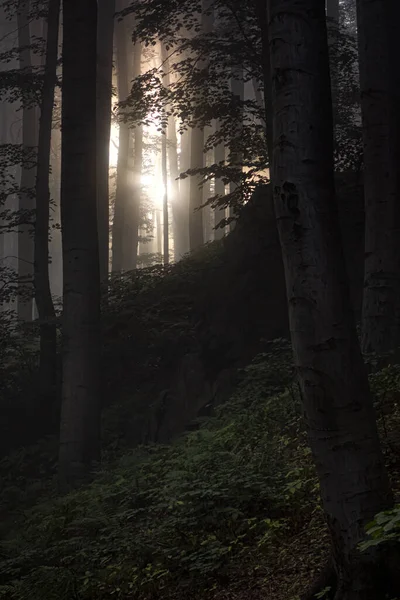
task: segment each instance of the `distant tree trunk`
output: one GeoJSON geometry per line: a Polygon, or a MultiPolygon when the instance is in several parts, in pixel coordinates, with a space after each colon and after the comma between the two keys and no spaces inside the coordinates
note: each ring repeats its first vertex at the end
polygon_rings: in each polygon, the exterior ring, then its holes
{"type": "Polygon", "coordinates": [[[272,81],[271,72],[270,49],[268,18],[268,11],[269,1],[261,0],[257,0],[255,5],[258,23],[261,35],[262,53],[262,68],[264,87],[264,97],[266,128],[266,133],[267,151],[269,162],[269,168],[272,169],[273,151],[273,117],[272,94],[272,81]]]}
{"type": "Polygon", "coordinates": [[[49,184],[51,141],[54,95],[57,73],[59,20],[60,10],[60,0],[50,0],[48,7],[46,58],[40,108],[36,184],[36,207],[34,249],[34,275],[35,299],[38,312],[40,331],[40,355],[39,378],[42,396],[51,398],[54,394],[56,380],[56,353],[57,339],[55,315],[50,286],[49,269],[49,231],[50,209],[50,191],[49,184]]]}
{"type": "Polygon", "coordinates": [[[178,262],[187,251],[187,229],[188,225],[187,204],[184,204],[181,192],[181,186],[179,180],[179,169],[177,143],[177,137],[175,119],[172,114],[168,119],[169,163],[171,186],[171,204],[173,224],[174,254],[174,260],[178,262]]]}
{"type": "Polygon", "coordinates": [[[114,21],[115,7],[115,0],[102,0],[98,5],[97,53],[98,57],[97,70],[97,166],[97,202],[100,264],[100,277],[102,281],[107,278],[109,266],[109,153],[111,122],[112,78],[114,21]]]}
{"type": "Polygon", "coordinates": [[[163,194],[163,251],[164,263],[165,265],[169,264],[169,222],[168,199],[168,182],[167,159],[167,138],[165,133],[161,135],[162,153],[162,160],[161,158],[162,166],[163,194]]]}
{"type": "MultiPolygon", "coordinates": [[[[202,204],[202,189],[199,185],[199,176],[190,176],[190,183],[189,210],[189,236],[190,250],[192,251],[203,245],[204,241],[203,236],[203,214],[200,208],[202,204]]],[[[196,127],[191,130],[191,169],[202,168],[204,164],[204,155],[203,151],[204,143],[204,129],[196,127]]]]}
{"type": "MultiPolygon", "coordinates": [[[[125,215],[123,233],[123,261],[122,266],[125,271],[136,269],[137,263],[140,221],[140,210],[141,192],[142,188],[141,179],[143,156],[143,127],[140,125],[136,125],[133,132],[134,149],[133,150],[133,170],[131,182],[128,181],[127,202],[125,208],[125,215]]],[[[141,73],[141,43],[137,41],[133,47],[133,79],[137,78],[141,73]]]]}
{"type": "MultiPolygon", "coordinates": [[[[187,178],[180,180],[180,199],[183,215],[182,223],[183,227],[179,238],[182,243],[181,250],[179,257],[180,258],[189,251],[189,209],[190,187],[190,179],[188,176],[187,178]]],[[[191,129],[187,129],[182,133],[180,141],[180,147],[181,151],[179,157],[179,172],[182,173],[186,172],[190,168],[191,154],[191,129]]]]}
{"type": "MultiPolygon", "coordinates": [[[[199,176],[190,176],[190,183],[189,210],[189,240],[190,250],[192,251],[203,245],[204,241],[203,234],[203,214],[201,209],[203,194],[201,186],[199,184],[199,176]]],[[[202,168],[204,165],[204,129],[200,127],[193,127],[191,134],[191,158],[190,169],[202,168]]],[[[212,14],[207,16],[206,12],[210,7],[210,0],[202,0],[202,14],[201,19],[202,29],[202,33],[206,34],[212,31],[214,18],[212,14]]],[[[207,60],[202,59],[198,63],[198,68],[203,71],[207,69],[207,60]]]]}
{"type": "Polygon", "coordinates": [[[160,210],[156,209],[155,213],[156,219],[156,235],[157,249],[157,253],[161,255],[162,253],[162,238],[161,221],[161,217],[160,210]]]}
{"type": "Polygon", "coordinates": [[[384,0],[373,2],[357,0],[361,99],[364,151],[364,184],[366,225],[365,230],[365,267],[362,344],[364,352],[372,352],[381,355],[400,346],[400,184],[399,175],[400,153],[400,87],[396,45],[400,14],[399,0],[384,0]]]}
{"type": "Polygon", "coordinates": [[[62,99],[62,167],[61,206],[64,292],[63,298],[63,373],[59,465],[60,481],[64,487],[74,483],[91,463],[100,458],[100,390],[99,379],[100,327],[100,286],[96,194],[96,136],[97,0],[63,0],[63,76],[62,99]]]}
{"type": "MultiPolygon", "coordinates": [[[[225,147],[222,142],[215,147],[214,152],[215,163],[225,163],[225,147]]],[[[224,181],[220,178],[215,178],[215,194],[221,196],[225,196],[225,186],[224,181]]],[[[215,208],[215,226],[217,226],[225,217],[226,208],[215,208]]],[[[225,234],[225,227],[220,227],[215,230],[215,239],[222,239],[225,234]]],[[[219,121],[216,124],[216,129],[219,130],[219,121]]]]}
{"type": "MultiPolygon", "coordinates": [[[[233,69],[231,81],[231,91],[234,99],[234,103],[239,105],[238,130],[234,133],[241,138],[243,130],[243,123],[244,113],[243,109],[244,91],[243,68],[240,66],[233,69]]],[[[239,177],[242,170],[243,157],[241,152],[230,148],[230,158],[231,166],[233,166],[237,172],[239,177]]],[[[238,186],[236,182],[230,182],[229,189],[230,194],[234,193],[238,186]]],[[[234,218],[235,214],[234,208],[231,205],[229,208],[229,216],[234,218]]],[[[235,222],[233,220],[229,227],[231,232],[233,230],[235,222]]]]}
{"type": "MultiPolygon", "coordinates": [[[[24,155],[21,167],[21,190],[19,196],[19,211],[32,211],[35,207],[33,192],[35,187],[37,139],[38,128],[36,106],[30,106],[26,99],[22,98],[22,144],[24,155]]],[[[34,247],[32,231],[33,227],[30,223],[34,217],[24,217],[30,221],[19,228],[18,241],[18,274],[21,281],[20,292],[18,299],[18,318],[24,321],[31,321],[33,317],[33,289],[32,285],[34,272],[34,247]]],[[[33,74],[31,51],[30,21],[29,16],[30,0],[19,0],[17,10],[18,42],[20,49],[20,68],[27,79],[33,74]]]]}
{"type": "Polygon", "coordinates": [[[353,317],[342,247],[333,176],[333,132],[327,37],[324,4],[319,0],[270,0],[270,26],[274,127],[273,189],[278,227],[284,263],[294,358],[301,386],[303,406],[312,450],[320,483],[322,500],[331,536],[338,580],[335,600],[373,600],[384,597],[386,581],[378,577],[383,566],[376,563],[376,550],[361,555],[357,545],[365,537],[364,526],[377,512],[389,508],[393,501],[378,438],[374,411],[353,317]]]}
{"type": "MultiPolygon", "coordinates": [[[[131,134],[128,124],[121,121],[119,124],[119,138],[116,183],[116,191],[114,215],[112,234],[112,271],[117,272],[121,271],[123,267],[123,259],[124,223],[129,194],[128,181],[130,136],[131,134]]],[[[122,101],[126,99],[129,93],[128,45],[128,34],[125,22],[121,21],[116,23],[116,48],[117,80],[118,100],[122,101]]]]}

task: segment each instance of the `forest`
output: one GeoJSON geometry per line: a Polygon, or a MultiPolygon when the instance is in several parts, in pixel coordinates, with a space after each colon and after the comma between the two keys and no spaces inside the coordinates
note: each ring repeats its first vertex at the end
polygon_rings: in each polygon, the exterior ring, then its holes
{"type": "Polygon", "coordinates": [[[400,73],[396,42],[400,11],[398,0],[0,0],[0,600],[400,600],[400,73]]]}

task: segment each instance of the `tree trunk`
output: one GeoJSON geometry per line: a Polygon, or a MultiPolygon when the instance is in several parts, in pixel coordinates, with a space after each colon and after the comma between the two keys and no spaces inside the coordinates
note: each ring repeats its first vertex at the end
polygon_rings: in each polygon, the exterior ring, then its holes
{"type": "Polygon", "coordinates": [[[278,227],[284,262],[293,352],[301,387],[303,405],[310,442],[320,483],[323,505],[330,531],[338,581],[336,600],[375,600],[384,596],[377,586],[378,566],[375,551],[359,554],[358,545],[365,535],[364,526],[377,512],[389,508],[393,501],[379,443],[373,406],[352,313],[341,240],[333,174],[333,132],[327,37],[324,4],[317,0],[270,0],[270,28],[274,126],[273,190],[278,227]]]}
{"type": "MultiPolygon", "coordinates": [[[[201,208],[203,196],[202,188],[199,184],[200,176],[191,176],[190,181],[189,210],[189,242],[190,250],[192,251],[203,245],[204,241],[203,232],[203,214],[201,208]]],[[[191,134],[191,158],[190,169],[204,168],[204,129],[200,127],[193,127],[191,134]]],[[[213,14],[209,15],[205,13],[210,9],[210,0],[202,0],[202,6],[201,25],[203,34],[211,33],[213,26],[213,14]]],[[[199,59],[198,64],[199,71],[203,71],[207,69],[208,62],[204,59],[199,59]]]]}
{"type": "Polygon", "coordinates": [[[100,269],[100,277],[102,281],[107,280],[109,265],[109,154],[111,123],[112,79],[113,49],[114,18],[115,10],[115,0],[102,0],[98,5],[97,52],[97,142],[96,150],[97,154],[97,206],[98,222],[100,269]]]}
{"type": "MultiPolygon", "coordinates": [[[[143,156],[143,127],[140,125],[136,125],[133,132],[133,142],[134,140],[132,179],[127,181],[128,186],[126,198],[124,226],[123,231],[123,257],[122,268],[126,271],[136,269],[137,265],[140,219],[141,183],[141,179],[143,156]]],[[[133,47],[133,79],[141,75],[141,45],[138,41],[133,47]]]]}
{"type": "MultiPolygon", "coordinates": [[[[121,271],[123,267],[123,253],[124,225],[126,208],[128,201],[128,177],[130,130],[128,124],[121,121],[119,124],[119,138],[116,183],[116,190],[114,216],[112,232],[112,271],[117,272],[121,271]]],[[[128,35],[125,22],[121,21],[116,23],[116,51],[118,100],[122,101],[126,99],[129,93],[128,81],[130,76],[128,66],[128,52],[127,41],[128,35]]]]}
{"type": "Polygon", "coordinates": [[[162,156],[161,160],[162,166],[163,194],[163,251],[164,263],[165,265],[169,264],[169,222],[168,199],[168,183],[167,160],[167,140],[166,133],[164,133],[161,138],[162,150],[162,156]]]}
{"type": "MultiPolygon", "coordinates": [[[[232,71],[231,86],[231,90],[234,100],[234,102],[240,104],[238,128],[238,132],[235,134],[241,136],[243,129],[243,122],[244,114],[243,110],[244,92],[243,67],[239,66],[234,68],[232,71]]],[[[231,165],[237,172],[238,176],[241,175],[243,158],[242,153],[231,149],[230,152],[230,161],[231,165]]],[[[230,182],[229,189],[231,195],[238,187],[236,182],[230,182]]],[[[229,216],[234,218],[235,214],[234,208],[231,205],[229,208],[229,216]]],[[[228,227],[231,232],[234,228],[235,221],[232,221],[228,227]]]]}
{"type": "MultiPolygon", "coordinates": [[[[202,246],[204,242],[203,235],[203,214],[201,208],[203,195],[201,186],[199,184],[199,176],[191,175],[190,180],[189,211],[189,238],[190,252],[202,246]]],[[[204,165],[204,155],[203,151],[204,145],[204,129],[196,127],[191,130],[191,149],[190,153],[191,159],[190,169],[202,168],[204,165]]]]}
{"type": "Polygon", "coordinates": [[[54,95],[57,73],[59,20],[60,10],[60,0],[50,0],[48,7],[46,58],[40,108],[38,147],[38,156],[36,180],[36,208],[34,250],[34,275],[35,299],[38,312],[40,331],[40,349],[39,378],[42,396],[46,398],[52,398],[55,392],[56,376],[56,361],[57,337],[55,315],[50,286],[49,269],[49,230],[50,208],[50,191],[49,184],[51,141],[54,95]]]}
{"type": "MultiPolygon", "coordinates": [[[[33,196],[35,185],[36,170],[35,169],[37,144],[37,113],[36,106],[29,106],[26,99],[22,98],[22,144],[24,155],[21,167],[21,175],[19,199],[19,208],[20,212],[33,211],[35,207],[33,196]]],[[[18,273],[20,280],[20,291],[18,299],[18,318],[24,321],[32,321],[33,315],[33,289],[32,285],[34,272],[34,248],[32,232],[33,227],[31,224],[33,217],[27,212],[22,220],[28,221],[19,227],[18,240],[18,273]]],[[[30,21],[29,16],[30,0],[19,0],[17,12],[18,42],[20,49],[20,68],[27,80],[33,73],[31,51],[30,21]]]]}
{"type": "MultiPolygon", "coordinates": [[[[219,143],[214,149],[214,153],[215,163],[225,163],[225,147],[223,143],[219,143]]],[[[225,184],[222,178],[215,178],[215,194],[221,196],[225,196],[225,184]]],[[[222,220],[226,218],[225,214],[226,212],[225,208],[218,208],[218,206],[215,210],[215,225],[218,225],[222,220]]],[[[218,227],[215,231],[215,239],[218,240],[223,238],[225,234],[225,227],[218,227]]],[[[216,124],[217,131],[219,127],[218,121],[216,124]]]]}
{"type": "Polygon", "coordinates": [[[357,0],[359,43],[361,100],[364,150],[365,230],[365,272],[363,310],[363,351],[381,355],[400,346],[400,189],[399,185],[400,141],[400,95],[399,72],[397,61],[397,33],[400,16],[400,8],[397,0],[373,1],[357,0]]]}
{"type": "MultiPolygon", "coordinates": [[[[183,214],[181,235],[179,238],[182,243],[182,250],[179,257],[180,258],[189,251],[190,246],[189,241],[189,210],[190,188],[190,179],[188,176],[187,178],[180,180],[180,200],[183,214]]],[[[185,173],[190,167],[191,155],[191,129],[187,129],[182,133],[180,141],[179,170],[180,173],[185,173]]]]}
{"type": "Polygon", "coordinates": [[[91,463],[100,458],[100,390],[99,379],[100,327],[100,286],[96,194],[96,74],[97,0],[63,0],[63,77],[62,100],[62,164],[61,207],[64,293],[63,298],[63,373],[59,463],[60,481],[64,487],[74,483],[91,463]]]}
{"type": "Polygon", "coordinates": [[[270,171],[272,169],[273,147],[273,118],[272,95],[272,85],[269,36],[268,17],[268,1],[260,0],[256,0],[256,13],[261,35],[262,55],[262,68],[264,87],[264,97],[266,128],[266,133],[267,151],[270,171]]]}

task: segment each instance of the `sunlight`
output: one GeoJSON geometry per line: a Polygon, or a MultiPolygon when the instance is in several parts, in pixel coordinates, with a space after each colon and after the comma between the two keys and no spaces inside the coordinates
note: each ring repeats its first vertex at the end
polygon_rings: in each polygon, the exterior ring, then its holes
{"type": "Polygon", "coordinates": [[[117,124],[113,123],[112,122],[110,136],[109,157],[109,161],[110,167],[117,167],[118,156],[119,134],[119,128],[117,124]]]}

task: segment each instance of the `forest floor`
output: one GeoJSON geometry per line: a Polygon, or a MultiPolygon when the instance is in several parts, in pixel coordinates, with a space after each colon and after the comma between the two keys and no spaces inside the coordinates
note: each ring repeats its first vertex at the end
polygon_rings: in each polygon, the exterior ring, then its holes
{"type": "MultiPolygon", "coordinates": [[[[269,343],[241,372],[231,398],[169,444],[141,444],[130,448],[126,438],[127,424],[141,428],[145,420],[141,387],[161,372],[159,366],[179,347],[191,348],[195,332],[190,316],[193,295],[198,293],[198,281],[204,282],[203,270],[189,261],[176,268],[145,270],[131,281],[115,281],[104,328],[107,333],[104,355],[108,365],[108,391],[114,399],[105,403],[103,422],[104,441],[103,460],[87,483],[65,497],[57,493],[57,438],[53,435],[41,438],[37,443],[21,446],[0,460],[0,600],[220,600],[298,600],[325,565],[330,550],[320,502],[319,489],[302,421],[298,390],[293,380],[290,344],[282,339],[269,343]],[[118,396],[114,398],[116,386],[119,381],[118,396]]],[[[384,454],[397,496],[400,491],[400,365],[393,365],[370,376],[384,454]]],[[[21,411],[21,395],[26,399],[31,380],[32,348],[27,356],[14,339],[16,358],[4,374],[1,400],[21,411]],[[4,400],[5,389],[13,390],[4,400]]],[[[210,247],[201,260],[216,260],[210,247]]]]}

